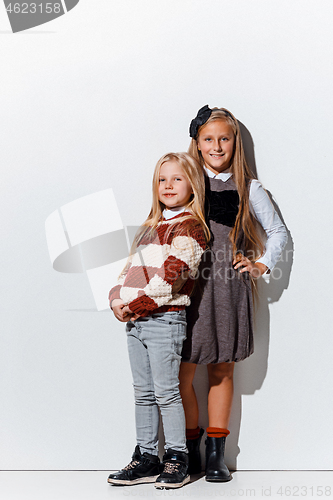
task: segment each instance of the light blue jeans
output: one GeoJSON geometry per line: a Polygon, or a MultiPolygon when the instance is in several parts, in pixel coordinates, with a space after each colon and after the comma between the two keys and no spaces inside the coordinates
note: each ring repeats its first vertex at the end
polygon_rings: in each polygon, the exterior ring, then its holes
{"type": "Polygon", "coordinates": [[[185,311],[172,311],[139,318],[133,322],[128,322],[126,326],[129,356],[132,373],[135,399],[135,410],[137,443],[140,447],[141,453],[147,452],[154,455],[158,455],[159,408],[161,414],[165,438],[165,449],[187,452],[185,432],[185,417],[179,389],[179,371],[183,341],[186,337],[186,320],[185,311]]]}

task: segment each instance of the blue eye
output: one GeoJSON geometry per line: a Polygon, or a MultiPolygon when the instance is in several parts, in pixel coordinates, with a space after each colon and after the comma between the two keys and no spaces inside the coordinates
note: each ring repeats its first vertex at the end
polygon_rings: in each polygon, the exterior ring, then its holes
{"type": "Polygon", "coordinates": [[[160,177],[159,182],[162,182],[166,179],[161,178],[160,177]]]}
{"type": "Polygon", "coordinates": [[[205,141],[211,141],[211,138],[206,138],[205,141]]]}

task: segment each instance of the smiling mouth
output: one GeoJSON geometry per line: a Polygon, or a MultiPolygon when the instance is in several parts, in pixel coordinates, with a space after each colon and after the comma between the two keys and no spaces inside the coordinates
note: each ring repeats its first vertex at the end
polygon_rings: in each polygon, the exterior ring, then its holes
{"type": "Polygon", "coordinates": [[[223,157],[224,155],[225,154],[218,155],[210,154],[210,156],[214,158],[218,158],[218,159],[223,157]]]}

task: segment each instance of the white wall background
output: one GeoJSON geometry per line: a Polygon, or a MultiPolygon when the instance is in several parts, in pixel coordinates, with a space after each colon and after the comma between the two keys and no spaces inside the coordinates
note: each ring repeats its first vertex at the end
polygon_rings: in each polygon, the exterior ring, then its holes
{"type": "MultiPolygon", "coordinates": [[[[140,224],[149,211],[151,175],[156,161],[165,152],[186,150],[189,144],[188,125],[203,104],[228,107],[252,134],[259,178],[275,197],[294,241],[294,263],[283,263],[284,278],[270,285],[260,284],[262,299],[258,314],[254,356],[237,366],[235,398],[228,448],[228,463],[241,469],[332,469],[332,301],[331,294],[332,266],[330,260],[332,241],[332,2],[328,0],[315,1],[217,0],[82,0],[70,13],[42,27],[12,35],[4,8],[0,6],[1,218],[1,346],[0,350],[1,410],[1,469],[114,469],[127,464],[135,444],[133,397],[124,330],[110,312],[97,312],[85,274],[59,274],[51,268],[43,226],[48,215],[63,205],[81,197],[110,187],[114,190],[124,225],[140,224]]],[[[196,379],[202,399],[205,391],[205,377],[196,379]]],[[[207,424],[203,398],[201,424],[207,424]]]]}

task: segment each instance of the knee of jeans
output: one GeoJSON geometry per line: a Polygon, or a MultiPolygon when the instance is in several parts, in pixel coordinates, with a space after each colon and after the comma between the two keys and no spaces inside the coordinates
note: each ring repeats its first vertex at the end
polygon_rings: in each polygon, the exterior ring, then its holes
{"type": "Polygon", "coordinates": [[[167,407],[171,405],[178,405],[178,404],[182,405],[182,402],[179,390],[175,391],[168,391],[164,392],[161,394],[155,394],[157,403],[159,407],[163,408],[167,407]]]}
{"type": "Polygon", "coordinates": [[[144,406],[155,404],[156,404],[156,400],[155,396],[154,391],[145,390],[141,388],[134,388],[134,392],[135,402],[137,405],[144,406]]]}

